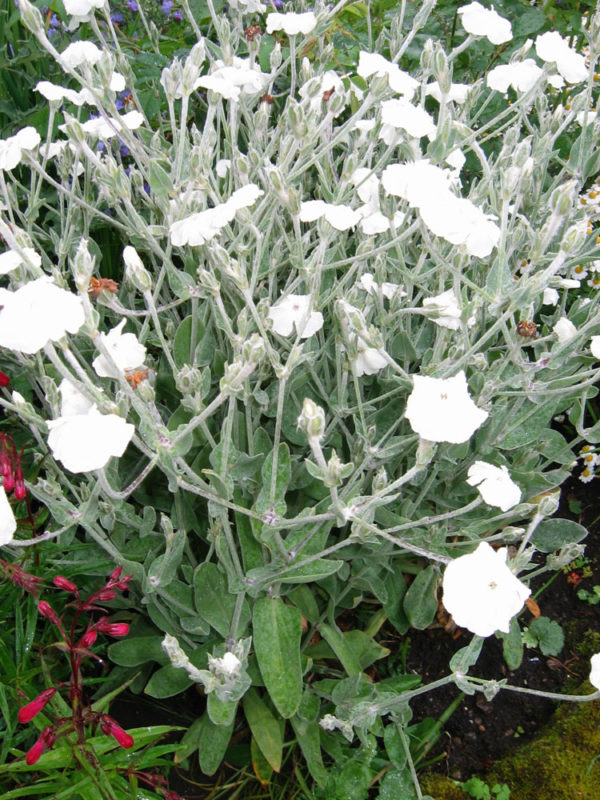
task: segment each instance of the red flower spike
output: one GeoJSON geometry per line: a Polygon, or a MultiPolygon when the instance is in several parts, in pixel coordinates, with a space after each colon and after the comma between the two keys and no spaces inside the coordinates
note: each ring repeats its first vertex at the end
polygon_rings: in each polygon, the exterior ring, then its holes
{"type": "Polygon", "coordinates": [[[128,749],[132,747],[134,743],[133,737],[121,728],[119,724],[114,719],[104,714],[101,719],[101,729],[105,734],[113,736],[120,746],[126,749],[128,749]]]}
{"type": "Polygon", "coordinates": [[[26,705],[20,708],[18,712],[18,720],[21,724],[25,724],[29,722],[43,709],[56,693],[56,688],[49,688],[41,693],[38,697],[26,705]]]}
{"type": "Polygon", "coordinates": [[[10,378],[6,374],[1,371],[0,372],[0,387],[6,387],[8,386],[10,382],[10,378]]]}
{"type": "Polygon", "coordinates": [[[78,590],[77,586],[72,582],[62,576],[54,576],[53,583],[55,587],[72,593],[77,594],[78,590]]]}
{"type": "Polygon", "coordinates": [[[58,617],[56,613],[49,604],[45,601],[40,601],[38,604],[38,610],[41,615],[52,622],[54,624],[58,625],[59,621],[58,617]]]}
{"type": "Polygon", "coordinates": [[[105,620],[107,618],[101,618],[96,625],[97,631],[114,637],[123,637],[129,634],[129,625],[126,623],[111,623],[105,620]]]}
{"type": "Polygon", "coordinates": [[[51,748],[55,741],[56,736],[52,727],[48,725],[42,732],[34,744],[26,754],[26,763],[30,766],[34,765],[39,759],[46,748],[51,748]]]}

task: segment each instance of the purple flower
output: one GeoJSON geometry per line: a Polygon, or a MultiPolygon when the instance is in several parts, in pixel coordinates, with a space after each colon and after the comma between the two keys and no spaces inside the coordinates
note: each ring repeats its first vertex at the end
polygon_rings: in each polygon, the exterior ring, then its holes
{"type": "Polygon", "coordinates": [[[144,181],[143,183],[143,187],[146,193],[149,195],[151,194],[151,190],[150,186],[148,182],[144,181]]]}
{"type": "Polygon", "coordinates": [[[120,152],[121,158],[123,158],[127,157],[130,153],[130,151],[128,147],[123,143],[121,143],[120,146],[120,152]]]}
{"type": "Polygon", "coordinates": [[[128,0],[127,3],[128,8],[133,12],[137,12],[138,10],[138,6],[136,0],[128,0]]]}
{"type": "Polygon", "coordinates": [[[111,21],[115,24],[119,24],[123,23],[124,19],[123,15],[117,12],[115,12],[110,14],[111,21]]]}
{"type": "Polygon", "coordinates": [[[181,12],[179,11],[175,11],[172,16],[173,20],[179,23],[182,21],[183,17],[181,12]]]}
{"type": "Polygon", "coordinates": [[[161,9],[163,13],[167,16],[171,15],[172,7],[173,5],[172,0],[162,0],[161,5],[161,9]]]}

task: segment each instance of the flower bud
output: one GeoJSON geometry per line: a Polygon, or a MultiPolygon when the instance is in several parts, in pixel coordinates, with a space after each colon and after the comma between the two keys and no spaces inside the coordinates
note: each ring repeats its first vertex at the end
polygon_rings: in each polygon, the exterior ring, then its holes
{"type": "Polygon", "coordinates": [[[49,688],[40,693],[34,700],[19,709],[17,717],[19,722],[22,724],[28,723],[43,709],[56,693],[56,688],[49,688]]]}
{"type": "Polygon", "coordinates": [[[557,187],[552,193],[550,199],[550,206],[555,215],[564,216],[569,214],[573,206],[576,192],[576,181],[570,180],[557,187]]]}
{"type": "Polygon", "coordinates": [[[77,249],[75,256],[71,261],[71,267],[77,288],[82,293],[87,291],[91,277],[94,271],[95,261],[88,248],[88,239],[82,238],[77,249]]]}
{"type": "Polygon", "coordinates": [[[0,371],[0,387],[6,387],[8,386],[10,382],[10,378],[4,373],[0,371]]]}
{"type": "Polygon", "coordinates": [[[58,616],[49,604],[45,601],[40,601],[38,604],[38,610],[41,615],[50,621],[54,624],[58,624],[59,620],[58,616]]]}
{"type": "Polygon", "coordinates": [[[15,499],[19,500],[23,500],[27,494],[27,490],[25,486],[24,479],[23,471],[19,463],[15,468],[14,477],[14,495],[15,499]]]}
{"type": "Polygon", "coordinates": [[[26,761],[27,765],[31,766],[37,762],[46,748],[51,748],[55,741],[56,735],[52,727],[48,725],[42,732],[34,744],[29,750],[26,755],[26,761]]]}
{"type": "Polygon", "coordinates": [[[104,733],[113,737],[122,748],[129,749],[134,745],[134,740],[132,736],[122,729],[120,725],[113,719],[107,715],[103,715],[101,718],[101,729],[104,733]]]}
{"type": "Polygon", "coordinates": [[[538,509],[538,513],[543,516],[551,516],[558,510],[560,499],[560,490],[549,494],[543,495],[539,502],[538,509]]]}
{"type": "Polygon", "coordinates": [[[46,39],[44,22],[40,11],[28,0],[18,0],[18,5],[21,17],[21,20],[31,33],[42,38],[46,39]]]}
{"type": "Polygon", "coordinates": [[[279,42],[277,42],[270,55],[270,67],[272,72],[274,72],[278,69],[282,62],[282,55],[281,46],[279,42]]]}
{"type": "Polygon", "coordinates": [[[128,281],[137,289],[143,293],[152,290],[152,279],[150,274],[145,268],[135,248],[131,246],[126,246],[123,251],[123,259],[126,267],[125,276],[128,281]]]}
{"type": "Polygon", "coordinates": [[[53,582],[55,587],[72,593],[77,594],[78,590],[77,586],[71,581],[62,576],[59,575],[54,577],[53,582]]]}
{"type": "Polygon", "coordinates": [[[435,51],[433,57],[433,73],[438,82],[440,90],[444,96],[450,92],[452,76],[452,71],[449,65],[447,56],[439,46],[435,51]]]}
{"type": "Polygon", "coordinates": [[[107,618],[101,618],[96,625],[96,630],[100,633],[106,634],[115,637],[123,637],[128,635],[130,627],[127,623],[112,623],[108,622],[107,618]]]}
{"type": "Polygon", "coordinates": [[[309,398],[304,398],[302,411],[297,420],[297,427],[305,433],[309,439],[315,439],[319,440],[323,438],[325,430],[325,414],[324,410],[309,398]]]}
{"type": "Polygon", "coordinates": [[[89,628],[82,636],[77,644],[77,647],[80,648],[86,649],[92,646],[95,642],[97,638],[97,631],[93,628],[89,628]]]}

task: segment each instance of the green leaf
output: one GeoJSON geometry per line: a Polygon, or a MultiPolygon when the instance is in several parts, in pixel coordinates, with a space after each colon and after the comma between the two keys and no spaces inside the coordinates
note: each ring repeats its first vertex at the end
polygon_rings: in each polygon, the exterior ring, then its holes
{"type": "Polygon", "coordinates": [[[161,645],[163,636],[140,636],[129,638],[116,642],[109,646],[108,650],[108,654],[111,660],[116,664],[120,666],[131,667],[135,667],[148,662],[153,661],[164,664],[168,663],[168,659],[161,645]]]}
{"type": "Polygon", "coordinates": [[[202,725],[199,736],[198,743],[199,765],[203,773],[210,776],[214,774],[222,761],[230,741],[234,724],[233,720],[229,726],[217,726],[212,723],[206,712],[202,718],[202,725]]]}
{"type": "MultiPolygon", "coordinates": [[[[361,670],[365,670],[369,666],[377,660],[385,657],[391,653],[389,649],[383,647],[373,640],[373,638],[363,631],[359,630],[352,630],[341,634],[347,646],[357,659],[361,670]]],[[[306,649],[306,655],[315,660],[323,658],[336,658],[338,657],[324,637],[321,641],[311,646],[306,649]]],[[[322,632],[322,625],[320,629],[322,632]]]]}
{"type": "Polygon", "coordinates": [[[150,160],[149,175],[149,181],[152,194],[160,196],[169,194],[173,187],[171,179],[163,167],[154,159],[150,160]]]}
{"type": "MultiPolygon", "coordinates": [[[[193,580],[195,605],[199,615],[204,619],[225,639],[229,634],[236,601],[235,595],[229,593],[225,578],[215,563],[207,562],[199,566],[195,571],[193,580]]],[[[244,602],[238,629],[238,633],[244,630],[249,621],[250,613],[246,602],[244,602]]]]}
{"type": "Polygon", "coordinates": [[[401,769],[403,770],[393,769],[388,771],[381,782],[377,800],[399,800],[400,797],[403,800],[416,800],[415,787],[409,769],[401,769]]]}
{"type": "Polygon", "coordinates": [[[411,626],[419,630],[423,630],[429,626],[435,617],[438,603],[436,595],[436,587],[439,575],[438,569],[431,564],[420,572],[419,572],[410,586],[404,598],[403,607],[411,626]]]}
{"type": "MultiPolygon", "coordinates": [[[[191,339],[193,326],[193,320],[190,314],[180,324],[176,332],[173,344],[173,356],[177,366],[181,368],[185,364],[195,365],[195,348],[193,351],[191,339]]],[[[200,321],[196,320],[197,329],[196,342],[198,342],[204,334],[204,327],[200,321]]]]}
{"type": "Polygon", "coordinates": [[[193,683],[184,669],[173,667],[170,663],[157,670],[152,676],[144,689],[144,693],[155,698],[166,698],[174,696],[180,693],[186,689],[193,683]]]}
{"type": "Polygon", "coordinates": [[[285,604],[281,598],[261,598],[254,603],[253,628],[255,653],[265,685],[278,712],[286,719],[291,717],[299,707],[302,693],[302,672],[300,655],[301,627],[301,612],[296,608],[285,604]]]}
{"type": "Polygon", "coordinates": [[[512,617],[510,624],[509,634],[498,632],[496,635],[502,639],[503,647],[503,655],[507,665],[510,670],[516,670],[520,666],[523,656],[523,643],[521,629],[517,617],[512,617]]]}
{"type": "Polygon", "coordinates": [[[556,551],[568,544],[579,542],[587,536],[588,532],[584,527],[573,521],[567,519],[557,518],[543,520],[538,526],[531,537],[531,542],[535,545],[538,550],[545,553],[551,553],[556,551]]]}
{"type": "Polygon", "coordinates": [[[319,630],[323,638],[330,646],[349,676],[361,674],[362,670],[358,656],[353,647],[351,642],[347,640],[339,629],[324,623],[319,626],[319,630]]]}
{"type": "Polygon", "coordinates": [[[273,770],[279,774],[281,766],[283,743],[282,730],[279,722],[256,690],[252,688],[243,696],[243,709],[252,734],[265,758],[273,770]]]}
{"type": "Polygon", "coordinates": [[[238,703],[238,701],[227,701],[221,700],[213,693],[209,693],[207,700],[207,711],[212,723],[218,726],[230,726],[235,719],[238,703]]]}
{"type": "Polygon", "coordinates": [[[560,653],[564,645],[564,633],[559,623],[544,616],[533,619],[529,626],[529,632],[535,636],[538,642],[540,649],[545,656],[555,656],[560,653]]]}
{"type": "Polygon", "coordinates": [[[160,587],[168,587],[175,577],[177,570],[181,563],[184,549],[187,539],[187,534],[182,530],[173,531],[173,536],[166,537],[166,546],[165,553],[157,557],[152,563],[148,569],[147,583],[146,590],[148,593],[160,587]]]}

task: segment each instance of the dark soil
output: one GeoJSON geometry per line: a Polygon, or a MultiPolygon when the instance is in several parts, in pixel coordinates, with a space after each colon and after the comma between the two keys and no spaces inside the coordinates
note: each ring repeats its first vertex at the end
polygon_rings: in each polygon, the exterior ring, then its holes
{"type": "MultiPolygon", "coordinates": [[[[600,534],[598,492],[595,482],[585,485],[575,478],[568,481],[562,488],[560,509],[555,516],[573,519],[588,528],[585,556],[592,574],[582,578],[583,568],[561,572],[548,589],[536,597],[542,614],[560,623],[565,633],[565,646],[558,657],[546,657],[539,651],[526,648],[522,664],[516,672],[509,671],[503,661],[501,641],[492,636],[486,640],[473,675],[489,678],[507,678],[509,683],[547,691],[561,692],[570,677],[578,684],[589,676],[589,658],[579,659],[577,649],[588,630],[600,632],[600,605],[590,606],[576,596],[580,587],[592,591],[593,584],[600,584],[600,534]]],[[[502,691],[489,703],[481,693],[464,697],[459,707],[447,722],[445,733],[428,756],[440,758],[434,769],[458,780],[465,780],[474,773],[486,773],[498,758],[534,736],[553,715],[556,705],[553,701],[533,696],[502,691]]],[[[441,627],[412,633],[407,659],[407,670],[423,675],[425,684],[447,674],[449,661],[454,652],[469,641],[470,633],[455,640],[441,627]]],[[[414,722],[427,717],[438,718],[459,694],[457,687],[445,688],[416,698],[411,704],[414,722]]],[[[548,578],[546,574],[532,583],[533,595],[548,578]]],[[[526,624],[533,618],[526,609],[519,618],[526,624]]]]}

